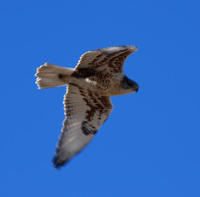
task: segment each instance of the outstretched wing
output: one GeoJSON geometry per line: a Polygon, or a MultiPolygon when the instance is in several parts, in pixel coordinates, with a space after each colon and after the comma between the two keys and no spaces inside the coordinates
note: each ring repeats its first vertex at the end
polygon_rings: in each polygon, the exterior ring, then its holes
{"type": "Polygon", "coordinates": [[[66,119],[64,120],[62,132],[57,148],[56,152],[56,156],[54,157],[53,162],[55,167],[59,167],[65,163],[84,148],[94,136],[96,132],[108,117],[112,110],[112,105],[110,101],[110,97],[100,96],[97,92],[93,92],[75,84],[70,84],[64,98],[64,104],[66,119]]]}
{"type": "Polygon", "coordinates": [[[129,55],[137,50],[138,49],[134,46],[120,46],[116,47],[110,47],[87,52],[82,55],[75,69],[76,72],[81,71],[82,74],[84,70],[86,74],[93,72],[91,71],[93,70],[96,72],[100,71],[109,72],[114,72],[119,73],[117,72],[122,72],[124,62],[129,55]]]}

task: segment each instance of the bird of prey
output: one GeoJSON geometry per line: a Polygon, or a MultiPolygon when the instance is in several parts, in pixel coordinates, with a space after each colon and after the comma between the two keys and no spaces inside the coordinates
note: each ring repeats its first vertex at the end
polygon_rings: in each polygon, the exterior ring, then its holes
{"type": "Polygon", "coordinates": [[[74,69],[62,67],[47,63],[37,68],[36,76],[37,78],[36,83],[39,89],[50,88],[60,86],[67,86],[67,91],[64,97],[64,108],[66,117],[64,121],[61,135],[57,147],[56,154],[53,160],[54,167],[58,168],[67,162],[87,145],[94,136],[100,127],[105,121],[111,113],[113,107],[110,100],[110,96],[127,94],[138,91],[138,84],[126,76],[123,71],[123,66],[124,62],[129,55],[138,49],[134,46],[117,46],[115,47],[110,47],[86,52],[81,57],[74,69]]]}

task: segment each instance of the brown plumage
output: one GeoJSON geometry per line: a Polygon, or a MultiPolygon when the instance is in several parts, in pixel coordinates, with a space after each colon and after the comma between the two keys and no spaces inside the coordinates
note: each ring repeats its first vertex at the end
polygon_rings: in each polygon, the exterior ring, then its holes
{"type": "Polygon", "coordinates": [[[137,83],[127,78],[123,72],[123,65],[125,60],[129,55],[137,50],[136,47],[130,46],[121,46],[119,47],[111,47],[87,52],[82,55],[75,69],[64,68],[62,67],[47,63],[39,67],[36,74],[37,79],[36,82],[40,89],[67,85],[68,87],[64,99],[64,106],[66,118],[64,121],[61,135],[53,162],[55,167],[59,167],[69,160],[86,146],[93,137],[105,120],[107,119],[111,112],[113,107],[109,96],[125,94],[137,91],[138,87],[137,83]]]}

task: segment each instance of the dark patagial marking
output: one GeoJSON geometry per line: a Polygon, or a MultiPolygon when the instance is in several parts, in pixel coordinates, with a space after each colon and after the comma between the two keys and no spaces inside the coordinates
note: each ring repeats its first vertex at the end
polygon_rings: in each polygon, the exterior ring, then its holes
{"type": "Polygon", "coordinates": [[[87,78],[95,75],[95,71],[93,69],[89,68],[80,68],[76,70],[72,73],[71,77],[72,75],[72,77],[81,78],[87,78]]]}
{"type": "Polygon", "coordinates": [[[82,130],[85,135],[88,135],[92,134],[92,135],[96,134],[97,130],[91,128],[87,121],[83,121],[82,124],[82,130]]]}

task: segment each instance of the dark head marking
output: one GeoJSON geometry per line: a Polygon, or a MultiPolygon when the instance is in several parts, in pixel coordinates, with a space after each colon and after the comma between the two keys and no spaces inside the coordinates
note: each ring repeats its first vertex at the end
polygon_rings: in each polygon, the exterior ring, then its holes
{"type": "Polygon", "coordinates": [[[121,87],[125,89],[130,89],[131,88],[135,90],[136,91],[138,91],[138,87],[139,87],[137,83],[134,81],[125,76],[124,77],[121,82],[121,87]]]}

